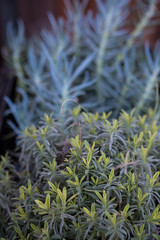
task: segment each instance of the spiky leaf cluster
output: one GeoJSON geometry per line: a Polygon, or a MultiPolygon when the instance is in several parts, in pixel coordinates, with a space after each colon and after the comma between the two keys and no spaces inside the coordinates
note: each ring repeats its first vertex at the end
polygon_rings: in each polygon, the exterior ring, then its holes
{"type": "MultiPolygon", "coordinates": [[[[70,2],[66,0],[66,20],[60,18],[57,20],[49,13],[49,19],[51,26],[50,30],[43,29],[39,37],[29,40],[26,39],[22,22],[19,22],[19,27],[16,34],[11,24],[8,25],[7,38],[8,43],[4,51],[4,56],[8,64],[12,67],[14,76],[18,78],[17,97],[15,105],[8,99],[6,99],[18,125],[18,129],[13,123],[9,124],[17,131],[24,128],[32,123],[37,123],[39,118],[45,113],[54,112],[54,116],[59,117],[61,105],[69,99],[77,101],[90,111],[93,112],[113,111],[113,116],[117,117],[122,109],[129,110],[133,107],[137,107],[137,113],[147,111],[146,105],[155,105],[155,92],[159,82],[160,57],[158,44],[152,52],[147,42],[143,47],[143,41],[146,31],[146,27],[150,26],[153,22],[151,20],[155,13],[156,7],[158,0],[144,1],[137,1],[137,7],[141,16],[134,19],[135,26],[130,26],[129,17],[131,10],[128,0],[123,0],[119,1],[115,0],[96,0],[97,7],[97,11],[95,15],[91,12],[86,13],[87,0],[81,2],[78,0],[70,2]]],[[[71,104],[65,105],[67,111],[71,104]]]]}
{"type": "Polygon", "coordinates": [[[102,115],[83,112],[79,115],[80,107],[73,109],[65,128],[63,122],[53,119],[52,116],[45,115],[43,120],[39,123],[39,127],[29,127],[25,129],[24,136],[18,141],[21,148],[21,156],[18,164],[21,177],[21,186],[12,185],[12,194],[15,194],[11,207],[12,215],[9,219],[6,228],[6,239],[79,239],[158,239],[159,234],[160,214],[160,185],[159,181],[160,161],[160,147],[159,143],[160,133],[159,123],[154,120],[154,111],[150,109],[150,114],[136,117],[133,109],[130,113],[123,111],[118,119],[108,120],[110,114],[103,113],[102,115]]]}

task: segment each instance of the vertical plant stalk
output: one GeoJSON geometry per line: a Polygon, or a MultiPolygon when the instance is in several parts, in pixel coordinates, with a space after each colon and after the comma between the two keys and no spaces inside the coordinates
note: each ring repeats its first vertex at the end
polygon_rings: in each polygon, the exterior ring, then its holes
{"type": "Polygon", "coordinates": [[[141,19],[139,23],[138,23],[136,27],[132,32],[130,37],[127,41],[126,45],[128,49],[130,49],[134,42],[134,40],[142,34],[144,30],[149,24],[149,22],[154,15],[155,14],[156,4],[157,0],[151,0],[148,9],[144,15],[141,19]]]}
{"type": "MultiPolygon", "coordinates": [[[[24,62],[23,55],[23,51],[25,44],[25,35],[24,26],[21,20],[17,22],[17,25],[18,23],[17,30],[16,32],[15,29],[13,25],[13,23],[9,22],[7,26],[7,33],[6,31],[7,37],[7,41],[10,52],[8,52],[8,58],[11,59],[11,67],[13,68],[15,76],[18,78],[18,84],[23,88],[25,88],[24,77],[24,73],[23,66],[24,62]]],[[[4,56],[5,58],[5,54],[4,52],[4,56]]]]}
{"type": "Polygon", "coordinates": [[[146,102],[148,98],[149,98],[154,87],[155,85],[156,87],[156,82],[158,75],[160,71],[160,69],[158,68],[160,68],[159,64],[158,64],[153,72],[150,77],[150,79],[149,79],[147,84],[144,90],[144,92],[141,97],[139,101],[136,106],[136,111],[138,115],[139,112],[142,108],[146,102]]]}
{"type": "Polygon", "coordinates": [[[96,88],[98,99],[101,102],[103,102],[102,88],[101,86],[102,76],[101,76],[103,68],[103,64],[105,52],[105,49],[107,45],[109,37],[108,24],[108,19],[106,16],[105,26],[104,24],[104,29],[101,40],[100,45],[98,51],[98,53],[96,63],[96,73],[97,79],[96,88]]]}
{"type": "MultiPolygon", "coordinates": [[[[152,17],[154,16],[156,7],[157,0],[151,0],[149,5],[148,9],[144,15],[141,19],[139,23],[137,24],[135,28],[131,33],[129,38],[128,38],[124,47],[124,51],[122,52],[125,52],[129,50],[130,48],[131,50],[131,48],[134,43],[135,39],[139,37],[143,32],[145,28],[147,28],[152,17]]],[[[117,59],[118,61],[122,61],[124,58],[124,54],[120,53],[119,55],[118,53],[117,59]]]]}
{"type": "Polygon", "coordinates": [[[73,38],[73,43],[75,56],[77,57],[77,61],[79,65],[79,57],[81,53],[80,51],[81,47],[81,38],[83,35],[83,30],[81,26],[82,23],[85,24],[85,12],[88,1],[89,0],[83,0],[81,1],[77,0],[73,1],[69,0],[66,0],[65,2],[67,10],[67,19],[72,26],[71,28],[70,24],[68,27],[70,31],[71,29],[71,35],[73,38]],[[71,13],[72,11],[72,15],[71,13]]]}
{"type": "Polygon", "coordinates": [[[126,82],[126,84],[124,84],[122,89],[121,92],[121,93],[117,101],[117,107],[115,112],[115,116],[117,116],[120,111],[122,107],[124,102],[125,102],[126,95],[129,90],[129,89],[131,82],[131,78],[129,75],[126,82]]]}
{"type": "Polygon", "coordinates": [[[80,42],[80,36],[81,36],[79,24],[80,22],[80,18],[79,13],[76,17],[75,15],[75,19],[74,32],[74,41],[75,53],[76,57],[79,57],[81,43],[80,42]]]}
{"type": "MultiPolygon", "coordinates": [[[[124,5],[122,6],[117,6],[117,10],[115,10],[115,8],[114,4],[109,5],[109,3],[108,2],[107,9],[107,10],[104,17],[103,23],[104,23],[100,41],[98,48],[96,62],[96,75],[97,81],[96,86],[96,90],[99,102],[102,103],[104,100],[102,88],[102,74],[104,67],[104,59],[106,55],[106,49],[113,34],[116,33],[117,30],[120,29],[123,24],[123,22],[125,18],[123,16],[124,5]]],[[[103,12],[100,14],[104,14],[104,12],[103,12]]]]}
{"type": "Polygon", "coordinates": [[[19,85],[22,85],[24,77],[23,72],[23,70],[21,62],[20,51],[17,52],[16,50],[13,54],[12,58],[13,60],[12,59],[13,63],[13,67],[15,71],[19,81],[19,83],[18,81],[19,85]]]}
{"type": "Polygon", "coordinates": [[[155,13],[156,4],[157,0],[154,0],[150,1],[149,7],[145,14],[141,20],[137,25],[135,29],[132,31],[131,35],[126,44],[128,48],[128,49],[132,46],[135,39],[142,34],[144,29],[148,26],[149,22],[154,15],[155,13]]]}

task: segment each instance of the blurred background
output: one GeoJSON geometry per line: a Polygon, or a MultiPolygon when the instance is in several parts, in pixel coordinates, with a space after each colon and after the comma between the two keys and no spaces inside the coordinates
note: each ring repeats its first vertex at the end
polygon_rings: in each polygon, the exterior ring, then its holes
{"type": "MultiPolygon", "coordinates": [[[[38,33],[44,26],[48,26],[48,22],[47,15],[48,12],[52,12],[56,18],[61,17],[59,16],[65,17],[65,7],[64,0],[0,0],[0,49],[5,43],[5,38],[6,28],[7,22],[11,20],[15,23],[17,19],[22,19],[24,23],[27,37],[29,37],[33,35],[38,33]]],[[[160,37],[160,24],[158,24],[146,38],[150,41],[152,46],[160,37]]],[[[134,19],[138,13],[138,9],[136,7],[138,1],[144,1],[142,0],[130,0],[129,3],[131,7],[132,11],[130,14],[129,19],[131,25],[134,24],[134,19]]],[[[89,0],[87,9],[91,9],[92,11],[96,12],[96,5],[94,0],[89,0]]],[[[160,2],[157,5],[157,13],[160,9],[160,2]]],[[[2,56],[1,59],[2,62],[2,56]]]]}
{"type": "MultiPolygon", "coordinates": [[[[29,37],[40,32],[40,30],[45,26],[46,28],[49,24],[48,23],[47,12],[52,12],[56,18],[60,17],[65,17],[65,6],[64,1],[66,0],[0,0],[0,45],[1,49],[5,42],[6,26],[8,21],[13,21],[16,27],[16,20],[18,19],[22,19],[24,23],[25,27],[26,35],[29,37]]],[[[93,9],[91,10],[96,11],[95,7],[95,3],[94,0],[89,0],[88,5],[88,9],[93,9]]],[[[1,60],[2,62],[2,58],[1,56],[1,60]]]]}

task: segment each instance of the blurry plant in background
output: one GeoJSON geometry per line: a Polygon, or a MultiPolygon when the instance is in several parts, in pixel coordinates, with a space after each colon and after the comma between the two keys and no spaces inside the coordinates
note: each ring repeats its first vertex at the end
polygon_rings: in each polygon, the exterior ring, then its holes
{"type": "MultiPolygon", "coordinates": [[[[22,130],[31,123],[37,123],[37,120],[45,113],[53,112],[55,117],[60,117],[61,107],[66,100],[71,99],[78,102],[89,111],[94,112],[112,111],[112,116],[117,117],[121,109],[130,110],[135,106],[137,113],[143,113],[148,110],[148,106],[153,107],[159,100],[155,98],[156,85],[158,89],[160,63],[159,44],[155,44],[155,49],[151,51],[148,42],[144,44],[143,40],[148,26],[153,24],[152,18],[155,13],[156,5],[158,1],[154,0],[143,2],[138,2],[138,6],[141,16],[136,20],[134,28],[130,31],[128,29],[128,17],[131,11],[128,0],[116,1],[96,1],[97,7],[97,11],[95,15],[90,11],[85,12],[88,1],[85,0],[81,2],[77,0],[72,3],[66,0],[66,21],[62,18],[56,20],[52,14],[48,15],[51,26],[51,30],[43,29],[40,36],[27,40],[25,36],[23,23],[20,20],[17,32],[13,30],[12,23],[8,24],[7,37],[7,45],[3,52],[6,61],[13,71],[13,75],[17,77],[18,82],[16,103],[12,103],[8,98],[6,100],[16,120],[18,127],[9,123],[15,131],[22,130]]],[[[64,115],[73,103],[73,101],[67,101],[64,107],[64,115]]]]}

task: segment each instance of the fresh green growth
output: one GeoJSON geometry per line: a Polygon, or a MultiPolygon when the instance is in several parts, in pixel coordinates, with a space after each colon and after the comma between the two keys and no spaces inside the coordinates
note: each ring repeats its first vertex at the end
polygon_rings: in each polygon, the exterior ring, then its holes
{"type": "Polygon", "coordinates": [[[37,128],[31,126],[26,128],[24,132],[24,136],[18,141],[21,148],[21,155],[18,164],[18,177],[7,156],[2,157],[0,177],[1,181],[0,189],[1,194],[0,211],[2,212],[1,219],[2,237],[6,237],[6,240],[23,239],[64,239],[68,240],[72,239],[76,240],[89,239],[103,240],[110,239],[116,240],[132,239],[137,240],[158,239],[159,235],[160,215],[160,145],[159,141],[160,133],[159,123],[153,119],[153,111],[150,110],[150,115],[136,116],[134,109],[129,113],[123,111],[118,119],[108,120],[109,114],[103,113],[102,115],[89,113],[85,113],[79,114],[79,107],[73,110],[67,121],[65,131],[63,123],[52,118],[52,116],[45,115],[37,128]],[[9,179],[13,179],[15,182],[11,187],[9,179]]]}
{"type": "Polygon", "coordinates": [[[117,117],[122,109],[129,111],[135,106],[137,114],[141,112],[144,113],[148,110],[148,105],[155,106],[156,98],[156,85],[158,90],[160,63],[159,45],[157,44],[152,52],[148,43],[144,44],[143,40],[146,33],[146,27],[153,25],[154,21],[150,21],[155,14],[157,0],[137,1],[137,7],[141,17],[135,18],[135,25],[130,32],[129,19],[130,9],[128,0],[123,0],[119,1],[115,0],[96,0],[97,8],[97,12],[94,16],[91,12],[86,13],[87,0],[80,1],[76,0],[71,2],[66,0],[66,20],[62,19],[55,20],[55,18],[49,13],[49,20],[51,24],[51,30],[43,29],[39,38],[28,40],[26,39],[22,22],[19,22],[19,26],[17,32],[13,31],[12,24],[8,24],[7,39],[7,45],[3,52],[7,63],[13,69],[13,75],[18,79],[17,95],[15,104],[8,99],[6,99],[12,113],[14,114],[18,127],[10,122],[10,124],[15,131],[24,130],[26,126],[33,124],[37,124],[39,118],[45,113],[54,112],[54,116],[58,119],[61,115],[61,105],[67,101],[63,110],[65,113],[72,103],[77,101],[88,110],[92,112],[104,112],[112,111],[114,117],[117,117]],[[72,102],[67,100],[72,98],[72,102]]]}

